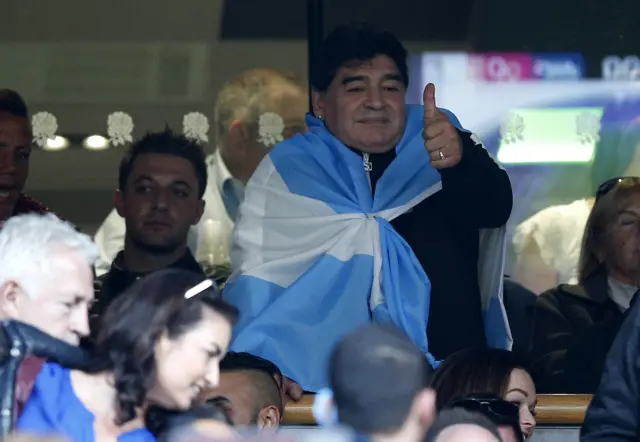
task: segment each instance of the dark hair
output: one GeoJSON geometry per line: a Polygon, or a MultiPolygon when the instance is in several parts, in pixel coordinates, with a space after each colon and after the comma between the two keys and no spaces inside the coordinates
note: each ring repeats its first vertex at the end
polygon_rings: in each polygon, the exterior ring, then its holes
{"type": "Polygon", "coordinates": [[[124,191],[128,179],[133,169],[135,160],[139,155],[148,154],[158,154],[171,155],[185,159],[193,165],[197,178],[199,187],[198,192],[200,199],[203,195],[207,184],[207,168],[205,156],[202,146],[197,142],[181,134],[177,134],[168,128],[161,132],[148,133],[133,143],[123,157],[120,164],[118,182],[119,190],[124,191]]]}
{"type": "Polygon", "coordinates": [[[172,431],[182,427],[187,426],[198,420],[215,420],[233,426],[233,423],[228,413],[222,406],[209,402],[205,402],[197,405],[187,411],[181,411],[169,410],[162,407],[154,406],[149,406],[145,412],[144,419],[145,427],[158,439],[165,437],[172,431]]]}
{"type": "Polygon", "coordinates": [[[372,59],[379,55],[385,55],[394,61],[400,73],[403,82],[406,88],[409,84],[407,62],[407,51],[399,40],[390,32],[379,30],[367,24],[353,24],[339,27],[330,32],[320,46],[315,60],[315,64],[311,73],[311,81],[313,89],[322,92],[326,91],[339,69],[353,62],[364,62],[372,59]]]}
{"type": "Polygon", "coordinates": [[[446,358],[436,370],[432,378],[431,386],[436,392],[436,407],[439,411],[457,400],[478,392],[491,393],[504,398],[511,374],[514,369],[521,369],[528,371],[523,361],[514,353],[506,350],[486,348],[474,348],[459,351],[446,358]]]}
{"type": "Polygon", "coordinates": [[[8,89],[0,89],[0,113],[7,113],[14,116],[22,118],[28,119],[28,109],[26,104],[23,98],[15,91],[8,89]]]}
{"type": "Polygon", "coordinates": [[[470,412],[461,408],[443,410],[439,413],[427,432],[424,442],[434,442],[443,431],[450,427],[458,425],[472,425],[480,427],[490,432],[498,441],[502,440],[497,428],[487,417],[479,413],[470,412]]]}
{"type": "Polygon", "coordinates": [[[257,421],[258,415],[261,409],[270,405],[274,405],[278,408],[281,418],[284,412],[284,407],[282,402],[281,387],[276,380],[277,377],[282,380],[282,374],[279,368],[273,363],[263,358],[244,352],[236,353],[230,351],[220,363],[220,372],[233,371],[244,373],[251,379],[250,383],[253,388],[255,409],[254,412],[253,421],[257,421]]]}
{"type": "Polygon", "coordinates": [[[244,352],[228,352],[220,363],[220,371],[251,370],[261,371],[272,376],[282,376],[280,369],[273,363],[261,357],[244,352]]]}
{"type": "Polygon", "coordinates": [[[211,308],[232,324],[236,323],[238,316],[237,309],[221,299],[219,291],[213,286],[202,291],[189,299],[185,299],[185,293],[191,288],[203,282],[203,278],[200,274],[180,269],[164,269],[139,279],[114,300],[100,319],[100,325],[94,349],[94,357],[88,372],[95,373],[109,371],[113,373],[115,387],[117,391],[117,421],[122,424],[135,418],[135,409],[143,404],[147,394],[156,383],[155,345],[162,334],[166,332],[169,338],[177,337],[186,332],[202,318],[203,307],[211,308]]]}
{"type": "Polygon", "coordinates": [[[611,104],[605,107],[602,115],[599,139],[595,146],[595,151],[591,169],[591,194],[595,195],[597,189],[600,184],[608,180],[625,174],[636,153],[640,139],[640,100],[636,99],[627,102],[611,104]]]}
{"type": "Polygon", "coordinates": [[[472,394],[454,403],[451,408],[461,408],[471,412],[479,413],[485,416],[495,425],[499,427],[508,427],[512,429],[516,439],[520,442],[524,441],[524,436],[520,426],[519,415],[519,407],[512,403],[506,401],[497,395],[481,393],[483,394],[472,394]]]}

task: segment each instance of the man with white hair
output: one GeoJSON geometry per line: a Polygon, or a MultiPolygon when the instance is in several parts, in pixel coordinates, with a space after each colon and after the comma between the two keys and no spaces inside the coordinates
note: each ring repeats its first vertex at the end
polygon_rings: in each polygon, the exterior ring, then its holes
{"type": "MultiPolygon", "coordinates": [[[[213,129],[216,146],[215,153],[207,158],[208,172],[208,184],[203,197],[206,203],[204,213],[198,225],[192,227],[189,233],[188,246],[198,261],[207,265],[224,266],[228,264],[231,235],[239,206],[244,196],[244,187],[260,162],[274,145],[261,137],[261,115],[276,115],[282,120],[281,133],[275,134],[276,138],[288,138],[307,129],[304,118],[308,108],[308,98],[305,84],[292,74],[272,68],[257,68],[245,71],[227,81],[220,90],[215,104],[213,129]]],[[[115,257],[124,247],[125,227],[124,219],[113,209],[94,236],[100,250],[100,255],[96,265],[96,274],[100,276],[108,271],[115,257]]]]}
{"type": "Polygon", "coordinates": [[[73,345],[78,345],[81,338],[89,334],[88,309],[94,298],[92,267],[98,255],[98,249],[89,236],[79,232],[69,223],[61,220],[52,214],[26,214],[12,217],[5,222],[0,232],[0,319],[12,319],[31,325],[56,338],[73,345]]]}
{"type": "Polygon", "coordinates": [[[89,336],[88,309],[94,298],[93,275],[92,268],[98,255],[98,249],[89,236],[79,232],[69,223],[61,220],[52,214],[29,213],[8,218],[0,230],[0,316],[3,337],[9,341],[6,345],[11,349],[0,368],[0,402],[2,406],[2,418],[0,422],[0,437],[8,433],[30,395],[36,378],[46,359],[28,353],[25,349],[33,345],[26,340],[46,339],[44,356],[60,360],[79,360],[77,347],[82,337],[89,336]],[[36,336],[23,325],[31,326],[43,332],[43,337],[36,336]]]}

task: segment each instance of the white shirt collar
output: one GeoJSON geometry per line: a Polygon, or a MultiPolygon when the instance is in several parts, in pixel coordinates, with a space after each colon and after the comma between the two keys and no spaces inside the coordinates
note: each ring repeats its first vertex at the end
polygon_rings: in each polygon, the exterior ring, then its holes
{"type": "Polygon", "coordinates": [[[225,164],[221,156],[220,151],[217,147],[215,152],[207,158],[207,163],[210,169],[213,169],[213,172],[209,174],[214,176],[216,181],[215,184],[219,191],[222,192],[224,188],[224,184],[229,180],[233,180],[234,179],[225,164]]]}
{"type": "Polygon", "coordinates": [[[619,306],[622,311],[629,309],[632,298],[639,289],[637,287],[625,284],[616,280],[611,277],[608,278],[609,295],[611,300],[619,306]]]}

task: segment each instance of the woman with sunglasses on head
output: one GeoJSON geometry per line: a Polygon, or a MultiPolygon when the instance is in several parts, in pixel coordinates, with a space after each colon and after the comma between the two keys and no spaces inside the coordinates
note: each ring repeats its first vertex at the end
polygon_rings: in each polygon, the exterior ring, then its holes
{"type": "Polygon", "coordinates": [[[506,350],[482,348],[475,348],[462,350],[446,358],[435,371],[430,385],[436,392],[436,407],[438,411],[452,406],[457,402],[479,393],[485,396],[494,395],[510,403],[517,408],[519,425],[522,433],[527,440],[532,435],[536,425],[535,414],[536,400],[536,387],[524,364],[517,355],[506,350]]]}
{"type": "Polygon", "coordinates": [[[103,318],[95,344],[95,356],[90,368],[85,372],[69,370],[52,363],[45,364],[38,377],[32,394],[17,423],[17,431],[44,435],[58,434],[76,442],[110,441],[131,442],[155,441],[155,436],[144,427],[144,413],[149,406],[158,406],[175,410],[188,410],[205,388],[217,385],[219,377],[219,364],[230,342],[232,325],[237,321],[238,310],[225,302],[209,280],[202,281],[201,275],[182,270],[166,269],[151,274],[138,280],[109,306],[103,318]]]}
{"type": "Polygon", "coordinates": [[[640,286],[640,178],[628,177],[606,181],[599,188],[594,205],[586,224],[578,268],[578,282],[574,285],[561,285],[542,294],[537,298],[534,310],[533,340],[529,356],[533,375],[540,392],[549,393],[594,393],[602,375],[604,361],[627,310],[640,286]]]}
{"type": "MultiPolygon", "coordinates": [[[[618,176],[635,176],[640,174],[640,100],[635,98],[624,102],[611,104],[605,107],[601,122],[601,128],[591,165],[588,196],[569,203],[546,207],[518,225],[512,239],[512,244],[516,259],[514,274],[514,279],[537,295],[559,284],[576,284],[578,280],[578,265],[582,237],[588,216],[594,204],[597,188],[604,182],[618,176]]],[[[565,176],[570,182],[574,180],[571,176],[565,176]]]]}

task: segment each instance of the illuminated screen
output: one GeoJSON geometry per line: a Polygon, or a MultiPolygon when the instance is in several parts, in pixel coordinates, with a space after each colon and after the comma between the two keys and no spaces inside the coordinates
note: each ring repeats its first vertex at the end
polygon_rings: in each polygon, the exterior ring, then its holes
{"type": "Polygon", "coordinates": [[[515,109],[510,111],[522,118],[523,127],[520,138],[514,142],[509,143],[503,139],[499,141],[497,156],[499,162],[506,165],[529,164],[574,163],[589,163],[594,156],[596,140],[586,141],[580,139],[577,128],[577,120],[583,114],[590,114],[596,116],[599,121],[603,113],[603,107],[573,107],[571,108],[522,109],[515,109]]]}

